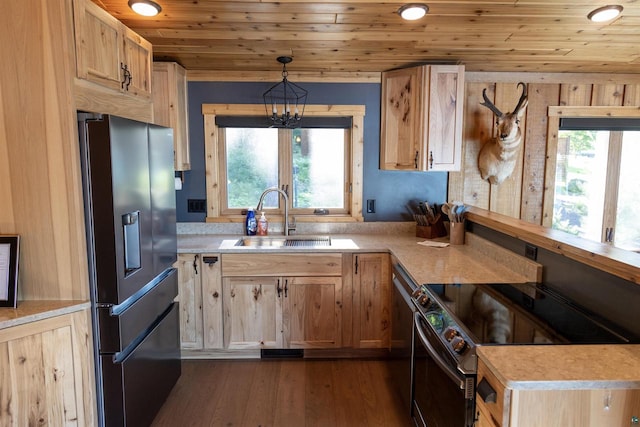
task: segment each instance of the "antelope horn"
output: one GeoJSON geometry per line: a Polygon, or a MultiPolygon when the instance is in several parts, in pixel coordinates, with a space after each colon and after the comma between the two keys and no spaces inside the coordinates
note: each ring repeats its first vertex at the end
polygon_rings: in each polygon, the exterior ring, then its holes
{"type": "Polygon", "coordinates": [[[516,113],[521,109],[522,105],[527,98],[527,86],[524,82],[520,82],[519,81],[518,86],[522,86],[523,89],[522,94],[518,102],[518,103],[512,113],[516,113]]]}
{"type": "Polygon", "coordinates": [[[482,93],[485,102],[480,103],[480,105],[482,105],[488,108],[498,117],[502,117],[503,113],[489,100],[486,94],[486,88],[484,88],[482,93]]]}

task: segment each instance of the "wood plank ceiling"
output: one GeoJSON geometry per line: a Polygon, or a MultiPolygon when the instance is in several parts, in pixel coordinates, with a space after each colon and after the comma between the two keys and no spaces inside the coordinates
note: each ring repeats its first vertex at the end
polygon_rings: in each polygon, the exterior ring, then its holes
{"type": "Polygon", "coordinates": [[[471,0],[427,1],[430,11],[423,19],[412,22],[404,21],[395,13],[403,3],[398,1],[376,2],[326,0],[322,2],[279,0],[155,0],[164,8],[158,16],[150,18],[138,16],[129,9],[126,0],[92,0],[153,44],[155,60],[174,60],[189,70],[238,71],[281,70],[275,58],[281,55],[293,56],[294,60],[287,68],[291,71],[322,73],[359,73],[377,72],[423,63],[464,63],[468,71],[590,72],[607,73],[637,73],[640,69],[640,0],[530,0],[493,1],[471,0]],[[592,9],[610,3],[624,6],[621,17],[607,23],[591,23],[586,16],[592,9]]]}

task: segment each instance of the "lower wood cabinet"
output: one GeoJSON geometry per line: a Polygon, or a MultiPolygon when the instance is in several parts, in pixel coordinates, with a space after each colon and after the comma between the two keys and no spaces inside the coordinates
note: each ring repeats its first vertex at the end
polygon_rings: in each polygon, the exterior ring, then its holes
{"type": "Polygon", "coordinates": [[[277,295],[281,292],[278,278],[266,277],[232,277],[223,279],[223,310],[224,338],[225,348],[232,349],[277,348],[282,347],[282,326],[281,305],[282,299],[277,295]]]}
{"type": "Polygon", "coordinates": [[[298,348],[336,348],[342,346],[342,255],[338,253],[280,254],[223,254],[222,261],[224,318],[224,346],[228,349],[298,348]]]}
{"type": "Polygon", "coordinates": [[[179,254],[176,266],[178,270],[178,297],[180,312],[180,330],[181,348],[186,350],[217,349],[223,348],[222,333],[222,289],[220,271],[219,254],[179,254]]]}
{"type": "Polygon", "coordinates": [[[65,426],[69,425],[88,426],[97,425],[95,387],[92,342],[90,327],[90,314],[88,309],[79,311],[0,330],[0,426],[34,426],[38,425],[65,426]]]}
{"type": "Polygon", "coordinates": [[[549,382],[549,389],[511,389],[504,386],[480,359],[478,371],[478,384],[485,380],[495,392],[496,401],[489,403],[483,401],[482,396],[477,395],[477,427],[517,427],[564,426],[597,427],[622,426],[635,425],[633,420],[640,418],[640,389],[562,389],[561,385],[554,386],[553,382],[549,382]]]}
{"type": "Polygon", "coordinates": [[[352,256],[352,267],[353,305],[352,310],[353,320],[353,346],[357,348],[384,348],[390,346],[391,318],[391,284],[390,261],[388,253],[359,253],[352,256]]]}
{"type": "Polygon", "coordinates": [[[263,348],[336,348],[341,346],[342,328],[341,316],[342,284],[342,277],[229,277],[223,279],[224,333],[225,348],[232,349],[263,348]]]}
{"type": "Polygon", "coordinates": [[[201,357],[208,350],[311,349],[367,348],[385,348],[389,346],[391,285],[389,254],[385,253],[312,253],[236,254],[179,254],[178,258],[181,343],[188,356],[201,357]]]}

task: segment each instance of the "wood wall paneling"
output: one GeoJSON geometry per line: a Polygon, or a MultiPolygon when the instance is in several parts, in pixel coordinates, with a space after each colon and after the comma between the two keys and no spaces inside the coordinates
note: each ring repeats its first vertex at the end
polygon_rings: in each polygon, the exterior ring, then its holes
{"type": "Polygon", "coordinates": [[[621,106],[624,92],[624,85],[620,84],[594,84],[591,99],[591,105],[596,106],[621,106]]]}
{"type": "Polygon", "coordinates": [[[546,149],[545,182],[541,215],[542,217],[542,225],[546,227],[551,227],[553,216],[552,218],[554,199],[554,194],[556,167],[556,157],[558,141],[558,137],[559,117],[555,116],[549,116],[548,121],[547,142],[546,149]]]}
{"type": "Polygon", "coordinates": [[[520,218],[532,223],[542,224],[542,208],[545,185],[544,181],[545,171],[548,121],[547,116],[547,105],[557,105],[559,98],[560,84],[543,84],[533,83],[528,86],[528,97],[529,101],[527,114],[528,118],[523,147],[524,153],[522,192],[520,218]]]}
{"type": "MultiPolygon", "coordinates": [[[[516,165],[512,175],[499,185],[492,185],[490,192],[490,210],[516,218],[520,218],[520,206],[523,165],[523,147],[525,144],[526,126],[528,109],[520,121],[520,129],[523,134],[521,146],[518,152],[516,165]]],[[[498,83],[496,86],[494,105],[500,109],[504,113],[513,111],[521,94],[521,88],[517,87],[517,84],[509,83],[498,83]]]]}
{"type": "Polygon", "coordinates": [[[449,174],[448,201],[461,200],[468,204],[536,224],[550,226],[552,218],[557,144],[557,131],[559,116],[570,114],[608,114],[612,116],[638,116],[631,106],[640,108],[640,86],[635,75],[609,76],[589,74],[489,73],[467,72],[465,90],[465,110],[462,172],[449,174]],[[481,180],[477,164],[477,158],[480,147],[495,133],[493,114],[486,108],[479,105],[482,100],[482,90],[486,88],[488,97],[502,111],[510,111],[515,106],[520,92],[516,85],[518,80],[528,83],[529,102],[525,120],[520,121],[524,137],[520,159],[512,176],[499,186],[492,186],[481,180]],[[565,114],[561,107],[604,107],[596,110],[581,110],[565,114]]]}
{"type": "Polygon", "coordinates": [[[625,90],[623,104],[625,106],[640,106],[640,85],[636,84],[625,84],[625,90]]]}
{"type": "Polygon", "coordinates": [[[582,106],[591,105],[592,84],[561,84],[560,101],[560,105],[575,106],[582,106]]]}
{"type": "Polygon", "coordinates": [[[482,83],[466,83],[465,88],[465,110],[463,124],[463,148],[461,172],[449,172],[449,188],[448,201],[460,201],[489,210],[489,184],[481,179],[477,161],[479,152],[482,146],[493,134],[493,113],[488,109],[480,105],[482,101],[482,89],[487,88],[488,95],[492,100],[493,86],[482,83]]]}
{"type": "Polygon", "coordinates": [[[0,194],[4,208],[0,218],[0,233],[16,233],[22,236],[21,247],[19,299],[88,299],[87,268],[79,155],[72,89],[72,80],[74,75],[73,32],[71,2],[46,2],[31,0],[24,2],[7,2],[0,23],[0,52],[5,60],[0,63],[0,92],[2,99],[0,122],[0,151],[3,155],[0,164],[3,168],[0,194]]]}

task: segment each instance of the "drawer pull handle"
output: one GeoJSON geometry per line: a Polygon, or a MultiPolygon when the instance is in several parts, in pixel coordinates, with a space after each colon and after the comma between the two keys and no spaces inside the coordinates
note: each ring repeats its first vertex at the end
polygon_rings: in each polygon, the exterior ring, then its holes
{"type": "Polygon", "coordinates": [[[480,382],[477,387],[477,392],[485,403],[496,403],[496,392],[484,377],[480,382]]]}
{"type": "Polygon", "coordinates": [[[216,256],[203,256],[203,258],[202,259],[204,263],[211,265],[216,264],[214,263],[218,262],[218,257],[216,256]]]}

